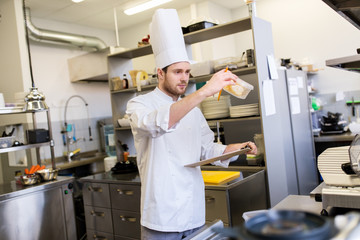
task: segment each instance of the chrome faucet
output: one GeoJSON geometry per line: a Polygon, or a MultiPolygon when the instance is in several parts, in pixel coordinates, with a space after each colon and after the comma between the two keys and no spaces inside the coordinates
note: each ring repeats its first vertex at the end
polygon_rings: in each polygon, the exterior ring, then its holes
{"type": "Polygon", "coordinates": [[[71,162],[71,158],[73,155],[74,154],[70,152],[70,145],[77,142],[81,140],[84,140],[85,142],[85,138],[80,138],[77,140],[73,140],[71,136],[69,136],[68,126],[67,120],[66,115],[67,117],[67,110],[69,101],[74,98],[80,98],[84,103],[86,108],[87,114],[88,125],[89,135],[89,141],[91,141],[93,140],[91,132],[90,118],[89,117],[88,104],[85,100],[84,98],[79,95],[73,95],[66,101],[64,115],[64,122],[65,130],[62,132],[66,134],[65,143],[66,141],[67,156],[67,160],[71,162]]]}

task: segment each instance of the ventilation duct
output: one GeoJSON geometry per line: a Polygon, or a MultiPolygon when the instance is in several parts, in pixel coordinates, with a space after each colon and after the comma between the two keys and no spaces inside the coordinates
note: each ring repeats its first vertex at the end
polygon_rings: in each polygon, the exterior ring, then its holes
{"type": "Polygon", "coordinates": [[[98,50],[103,49],[107,47],[105,43],[100,39],[96,37],[86,36],[67,33],[55,31],[50,30],[40,29],[34,26],[31,21],[30,14],[30,9],[26,7],[26,18],[27,28],[30,34],[29,35],[33,40],[38,41],[44,41],[54,43],[72,45],[79,47],[88,48],[94,48],[98,50]]]}

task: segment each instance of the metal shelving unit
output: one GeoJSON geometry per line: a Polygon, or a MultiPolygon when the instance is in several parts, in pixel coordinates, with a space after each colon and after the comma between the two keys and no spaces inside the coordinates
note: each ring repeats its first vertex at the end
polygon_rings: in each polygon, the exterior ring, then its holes
{"type": "MultiPolygon", "coordinates": [[[[360,30],[360,12],[359,10],[360,6],[360,2],[355,0],[323,0],[324,4],[325,3],[354,26],[360,30]]],[[[334,59],[326,60],[326,66],[343,69],[350,71],[360,72],[360,54],[356,55],[348,56],[334,59]]]]}
{"type": "MultiPolygon", "coordinates": [[[[235,169],[248,169],[256,171],[260,169],[266,169],[267,183],[269,191],[269,205],[276,204],[285,197],[298,191],[296,184],[297,179],[295,175],[287,174],[287,168],[294,168],[292,159],[287,159],[287,153],[292,150],[293,146],[284,141],[284,133],[291,135],[290,131],[283,128],[289,124],[289,116],[284,119],[284,112],[288,113],[286,90],[285,88],[276,88],[284,85],[283,80],[273,80],[274,85],[276,110],[274,114],[267,114],[264,107],[266,102],[264,85],[263,84],[265,80],[269,79],[269,72],[267,59],[269,55],[274,55],[274,51],[272,37],[271,23],[253,16],[234,21],[226,24],[222,24],[209,28],[183,35],[184,37],[187,49],[191,50],[190,45],[192,44],[246,31],[251,31],[252,37],[252,44],[254,51],[255,65],[251,67],[238,69],[233,72],[241,78],[255,87],[245,100],[240,100],[231,96],[231,105],[259,103],[259,114],[261,115],[238,118],[212,119],[208,121],[209,125],[215,124],[220,121],[225,137],[225,144],[248,141],[252,139],[255,134],[262,134],[264,138],[264,154],[265,166],[261,167],[255,166],[234,166],[235,169]]],[[[114,91],[110,91],[113,117],[113,123],[115,127],[115,143],[121,142],[126,143],[129,147],[130,154],[135,153],[133,137],[129,127],[123,128],[118,127],[117,119],[123,118],[126,111],[126,105],[128,101],[139,94],[143,94],[154,89],[155,85],[149,85],[147,86],[142,86],[142,92],[137,92],[136,88],[114,91]]],[[[152,54],[151,46],[146,46],[108,55],[108,75],[109,80],[115,77],[121,76],[133,69],[133,63],[131,59],[146,56],[152,54]]],[[[190,79],[187,94],[196,90],[196,83],[205,82],[211,78],[211,74],[190,79]]],[[[121,151],[117,150],[119,160],[121,151]]],[[[109,81],[109,89],[111,89],[111,81],[109,81]]]]}
{"type": "Polygon", "coordinates": [[[0,153],[4,153],[23,150],[35,148],[36,150],[37,162],[40,166],[41,162],[40,157],[40,147],[45,146],[49,146],[50,148],[52,167],[54,169],[56,168],[55,161],[54,147],[54,143],[52,135],[51,123],[50,116],[50,112],[49,108],[44,110],[30,111],[16,111],[6,112],[0,113],[0,115],[22,114],[32,114],[33,129],[37,129],[36,118],[36,113],[42,112],[46,112],[49,135],[49,141],[47,142],[32,144],[28,144],[24,145],[5,148],[0,149],[0,153]]]}

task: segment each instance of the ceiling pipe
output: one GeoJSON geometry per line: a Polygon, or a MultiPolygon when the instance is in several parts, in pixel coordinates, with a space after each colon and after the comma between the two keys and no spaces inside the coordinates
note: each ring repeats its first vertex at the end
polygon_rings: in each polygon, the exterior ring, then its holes
{"type": "Polygon", "coordinates": [[[27,28],[29,32],[32,39],[38,41],[45,41],[51,43],[57,43],[62,44],[73,45],[79,47],[83,47],[94,48],[98,50],[106,48],[107,46],[102,40],[96,37],[79,35],[75,34],[61,32],[49,30],[41,29],[34,26],[31,21],[30,14],[30,9],[26,7],[26,20],[27,28]]]}

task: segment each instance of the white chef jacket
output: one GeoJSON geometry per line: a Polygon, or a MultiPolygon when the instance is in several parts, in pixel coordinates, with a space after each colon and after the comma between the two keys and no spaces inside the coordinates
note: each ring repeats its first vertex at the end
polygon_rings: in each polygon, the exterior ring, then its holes
{"type": "MultiPolygon", "coordinates": [[[[126,112],[129,116],[137,154],[137,161],[141,182],[141,225],[154,230],[166,232],[179,232],[202,226],[205,222],[205,201],[204,184],[200,167],[192,168],[183,166],[197,161],[221,155],[225,149],[225,145],[214,143],[214,136],[199,108],[194,108],[173,127],[168,129],[170,107],[173,102],[172,98],[157,88],[154,91],[131,99],[128,103],[126,112]]],[[[222,162],[218,161],[216,165],[228,166],[229,160],[222,162]]]]}

